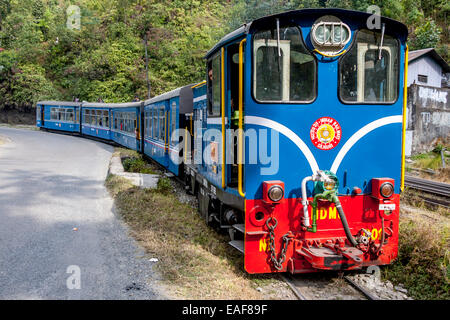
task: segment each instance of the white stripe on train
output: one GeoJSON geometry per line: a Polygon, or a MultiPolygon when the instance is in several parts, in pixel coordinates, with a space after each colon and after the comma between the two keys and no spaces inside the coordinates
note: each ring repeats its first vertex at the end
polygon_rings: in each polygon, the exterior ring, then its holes
{"type": "MultiPolygon", "coordinates": [[[[245,116],[245,123],[267,127],[275,130],[281,133],[293,142],[301,151],[309,163],[312,173],[316,173],[319,169],[317,162],[311,151],[306,144],[302,141],[300,137],[287,127],[279,123],[269,119],[253,116],[245,116]]],[[[396,123],[402,123],[402,118],[401,114],[396,116],[391,116],[379,119],[372,122],[363,127],[350,137],[341,149],[335,159],[330,170],[331,172],[336,173],[343,159],[348,152],[359,140],[372,131],[383,126],[396,123]]]]}

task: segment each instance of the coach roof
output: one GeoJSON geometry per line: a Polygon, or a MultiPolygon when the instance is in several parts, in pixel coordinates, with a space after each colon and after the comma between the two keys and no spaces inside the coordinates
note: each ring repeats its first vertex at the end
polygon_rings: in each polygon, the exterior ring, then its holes
{"type": "Polygon", "coordinates": [[[88,107],[93,108],[97,107],[98,108],[104,107],[102,108],[122,108],[133,107],[137,107],[141,106],[142,102],[138,102],[118,103],[95,103],[83,102],[83,107],[88,107]]]}
{"type": "Polygon", "coordinates": [[[81,102],[77,102],[61,101],[39,101],[38,103],[37,101],[37,105],[41,105],[58,106],[78,106],[78,108],[81,104],[81,102]]]}

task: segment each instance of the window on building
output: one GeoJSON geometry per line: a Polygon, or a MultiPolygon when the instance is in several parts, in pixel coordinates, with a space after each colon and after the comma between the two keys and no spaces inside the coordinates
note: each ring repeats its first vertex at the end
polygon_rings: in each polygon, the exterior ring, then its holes
{"type": "Polygon", "coordinates": [[[418,77],[418,81],[422,83],[426,83],[424,84],[428,83],[428,76],[424,75],[420,75],[419,73],[418,77]]]}

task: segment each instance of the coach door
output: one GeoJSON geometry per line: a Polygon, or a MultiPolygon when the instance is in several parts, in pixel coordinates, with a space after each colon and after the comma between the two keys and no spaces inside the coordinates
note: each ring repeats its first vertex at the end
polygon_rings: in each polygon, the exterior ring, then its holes
{"type": "Polygon", "coordinates": [[[225,177],[226,185],[229,187],[238,189],[240,194],[243,196],[243,178],[244,166],[242,165],[244,157],[244,151],[243,147],[244,143],[243,129],[244,103],[244,62],[245,40],[240,41],[227,46],[225,52],[222,52],[223,56],[224,73],[222,77],[224,84],[222,95],[222,102],[224,105],[224,114],[228,115],[228,118],[223,115],[225,124],[222,129],[226,131],[226,148],[224,148],[225,177]]]}
{"type": "Polygon", "coordinates": [[[37,111],[37,116],[40,121],[40,125],[43,126],[44,126],[44,114],[45,106],[41,105],[43,106],[37,106],[38,110],[37,111]]]}

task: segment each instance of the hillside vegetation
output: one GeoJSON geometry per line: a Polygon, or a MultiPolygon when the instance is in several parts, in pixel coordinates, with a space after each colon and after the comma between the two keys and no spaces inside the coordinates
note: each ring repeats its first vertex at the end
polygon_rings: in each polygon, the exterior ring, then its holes
{"type": "Polygon", "coordinates": [[[0,109],[30,110],[36,101],[44,99],[57,99],[72,100],[75,96],[81,100],[96,101],[101,98],[106,102],[120,102],[132,100],[136,94],[142,99],[147,97],[144,38],[148,37],[149,71],[152,96],[180,86],[199,81],[204,78],[204,54],[225,34],[246,21],[269,14],[292,9],[312,7],[338,7],[365,11],[368,6],[375,3],[382,7],[382,14],[401,20],[408,24],[411,33],[410,42],[412,49],[437,46],[440,53],[447,59],[449,37],[446,16],[450,9],[449,1],[441,0],[422,1],[402,0],[369,1],[365,0],[296,0],[290,1],[216,0],[33,0],[0,0],[0,109]],[[80,12],[68,7],[71,5],[77,5],[80,12]]]}

